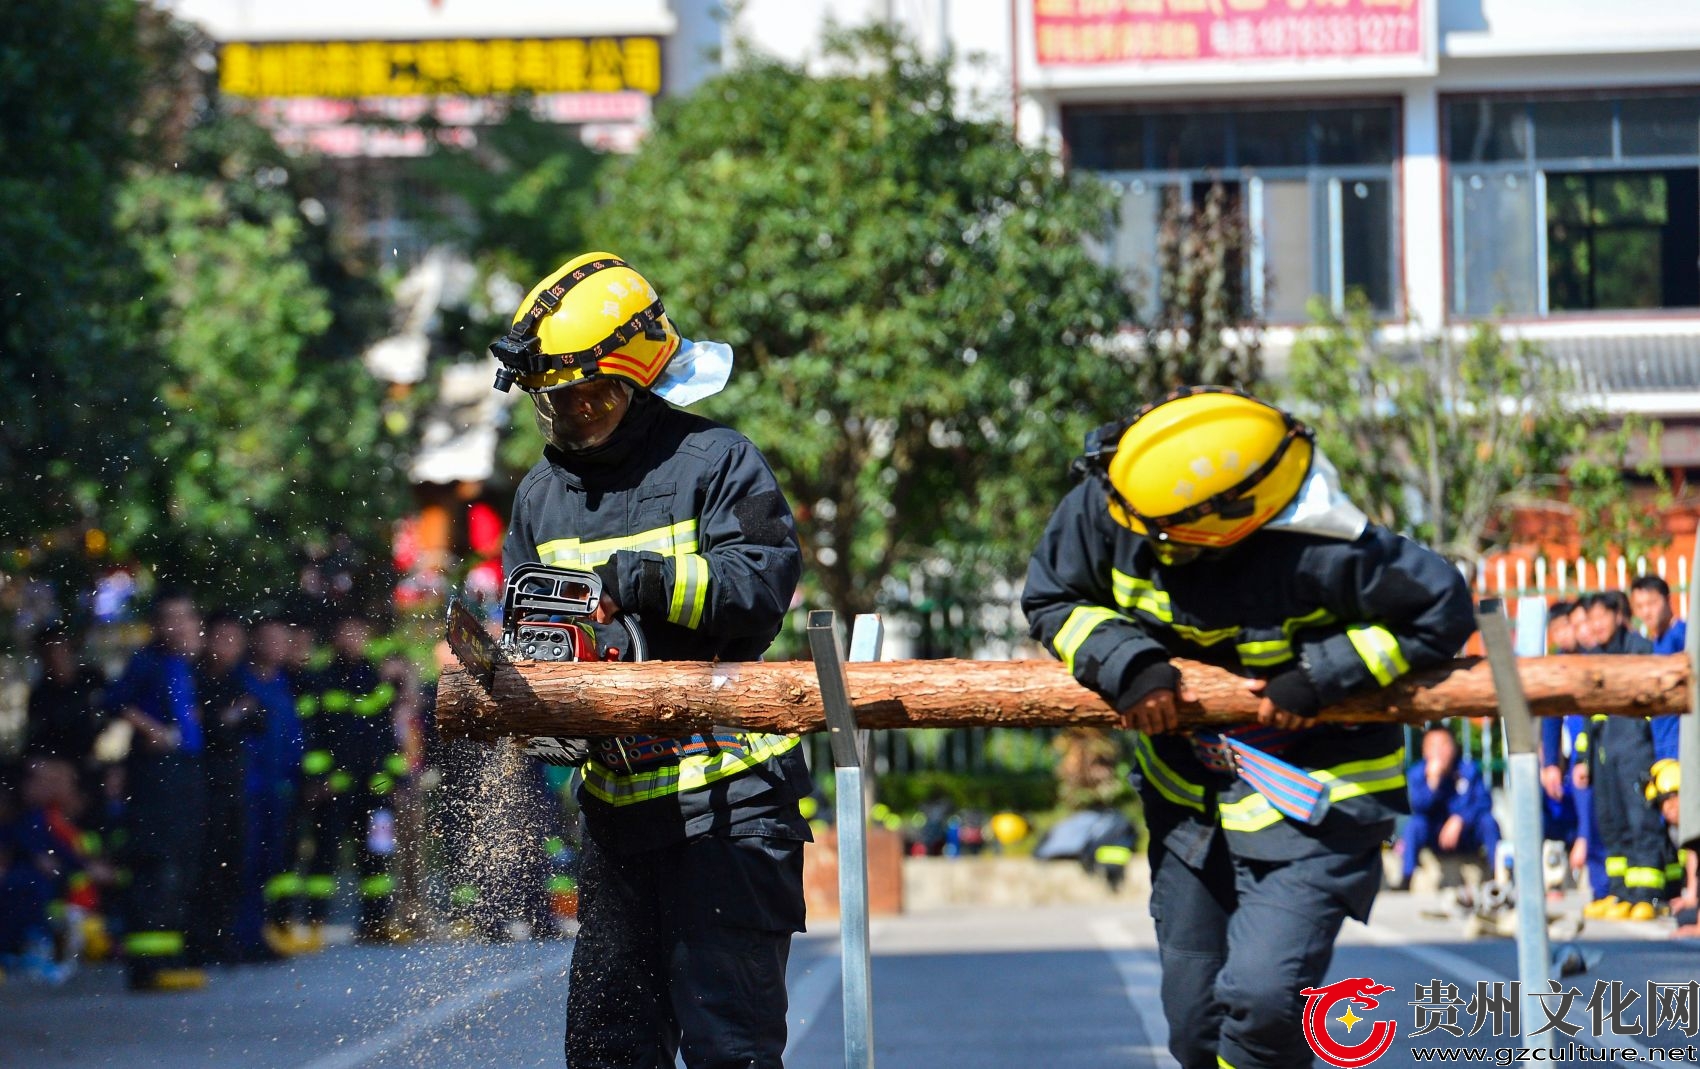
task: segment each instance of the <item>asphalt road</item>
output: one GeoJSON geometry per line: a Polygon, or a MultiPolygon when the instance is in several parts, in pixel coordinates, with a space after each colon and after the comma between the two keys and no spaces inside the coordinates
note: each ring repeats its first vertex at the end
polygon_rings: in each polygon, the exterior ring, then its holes
{"type": "MultiPolygon", "coordinates": [[[[217,971],[206,991],[176,995],[130,995],[113,967],[86,969],[62,988],[50,989],[14,980],[0,987],[0,1069],[63,1069],[104,1066],[216,1069],[371,1069],[558,1066],[570,942],[502,946],[429,945],[392,948],[338,947],[284,965],[217,971]]],[[[884,1069],[1171,1066],[1159,1001],[1152,929],[1141,900],[1111,906],[953,910],[874,920],[875,1061],[884,1069]]],[[[1456,921],[1424,916],[1424,902],[1384,893],[1369,927],[1348,924],[1328,979],[1365,975],[1395,988],[1371,1019],[1396,1020],[1402,1034],[1373,1069],[1400,1069],[1416,1063],[1410,1049],[1432,1038],[1410,1040],[1417,986],[1442,979],[1458,984],[1466,999],[1479,981],[1508,981],[1516,975],[1515,946],[1508,940],[1466,942],[1456,921]]],[[[843,1064],[837,930],[824,928],[797,939],[792,957],[789,1069],[836,1069],[843,1064]]],[[[1589,1033],[1584,1001],[1596,980],[1620,980],[1643,992],[1648,980],[1676,984],[1700,978],[1700,943],[1667,940],[1668,922],[1650,925],[1593,925],[1583,943],[1601,958],[1589,974],[1565,980],[1583,992],[1567,1018],[1589,1033]]],[[[1606,1041],[1641,1048],[1699,1043],[1700,1039],[1668,1032],[1606,1041]]],[[[1516,1042],[1435,1032],[1438,1047],[1488,1049],[1516,1042]]]]}

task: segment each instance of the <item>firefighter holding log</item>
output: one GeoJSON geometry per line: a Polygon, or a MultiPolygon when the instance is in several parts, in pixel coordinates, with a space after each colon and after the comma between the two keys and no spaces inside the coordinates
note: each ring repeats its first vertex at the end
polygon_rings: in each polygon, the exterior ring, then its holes
{"type": "MultiPolygon", "coordinates": [[[[635,613],[652,659],[726,662],[759,660],[781,627],[799,578],[801,556],[791,512],[765,459],[744,435],[676,408],[719,391],[730,374],[732,353],[723,344],[683,342],[650,284],[630,266],[606,252],[574,258],[533,288],[492,352],[501,362],[496,386],[519,385],[532,398],[547,447],[518,489],[503,558],[508,572],[527,561],[597,571],[605,589],[597,620],[635,613]]],[[[803,929],[802,850],[811,833],[797,806],[811,786],[796,737],[713,729],[683,738],[630,735],[568,742],[584,769],[579,795],[586,829],[579,877],[579,932],[571,964],[565,1047],[573,1069],[672,1067],[679,1052],[687,1066],[779,1067],[786,1038],[785,968],[792,934],[803,929]]]]}
{"type": "Polygon", "coordinates": [[[1074,469],[1079,483],[1062,500],[1032,558],[1022,603],[1034,634],[1133,731],[1138,783],[1150,830],[1151,910],[1156,923],[1171,1051],[1184,1069],[1288,1069],[1313,1062],[1302,1029],[1303,989],[1320,985],[1345,918],[1366,919],[1381,881],[1381,847],[1407,806],[1402,729],[1395,724],[1312,724],[1323,707],[1455,656],[1475,627],[1470,596],[1461,576],[1439,556],[1372,523],[1341,494],[1335,470],[1314,447],[1310,430],[1287,413],[1231,389],[1199,387],[1180,390],[1129,419],[1094,431],[1074,469]],[[1257,723],[1221,733],[1177,732],[1177,706],[1193,700],[1171,659],[1185,657],[1242,673],[1258,705],[1257,723]]]}

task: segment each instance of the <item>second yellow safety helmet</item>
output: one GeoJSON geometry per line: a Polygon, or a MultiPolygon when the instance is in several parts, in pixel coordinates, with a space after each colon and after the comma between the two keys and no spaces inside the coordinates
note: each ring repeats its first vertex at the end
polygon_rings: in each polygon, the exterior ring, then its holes
{"type": "Polygon", "coordinates": [[[1650,769],[1650,778],[1645,788],[1645,796],[1650,803],[1657,803],[1667,796],[1680,793],[1681,768],[1677,760],[1670,758],[1664,758],[1655,762],[1650,769]]]}
{"type": "Polygon", "coordinates": [[[1175,392],[1138,413],[1131,421],[1108,425],[1089,435],[1086,463],[1101,472],[1107,484],[1111,517],[1118,523],[1151,539],[1193,546],[1219,548],[1234,545],[1275,518],[1296,497],[1309,471],[1313,455],[1312,432],[1289,414],[1236,390],[1222,387],[1189,387],[1175,392]]]}

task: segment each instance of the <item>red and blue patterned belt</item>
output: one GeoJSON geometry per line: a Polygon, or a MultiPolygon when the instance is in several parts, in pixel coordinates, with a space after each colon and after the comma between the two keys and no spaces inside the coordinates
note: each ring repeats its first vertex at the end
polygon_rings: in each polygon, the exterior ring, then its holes
{"type": "Polygon", "coordinates": [[[750,751],[747,733],[717,729],[711,733],[702,733],[680,738],[651,736],[602,737],[595,740],[593,755],[598,762],[616,773],[629,775],[677,764],[685,757],[711,753],[718,753],[742,756],[750,751]]]}

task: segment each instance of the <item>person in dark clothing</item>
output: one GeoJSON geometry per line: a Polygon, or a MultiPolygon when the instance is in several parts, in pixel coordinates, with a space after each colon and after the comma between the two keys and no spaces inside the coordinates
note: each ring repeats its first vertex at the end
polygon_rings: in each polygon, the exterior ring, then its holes
{"type": "Polygon", "coordinates": [[[127,795],[122,820],[121,858],[131,874],[125,898],[125,950],[130,988],[140,990],[176,990],[204,986],[205,975],[185,963],[185,935],[198,876],[206,818],[206,785],[202,761],[204,746],[193,660],[201,650],[200,617],[188,595],[169,591],[156,599],[152,614],[153,641],[133,655],[127,669],[106,695],[109,708],[132,726],[133,735],[124,771],[127,795]]]}
{"type": "MultiPolygon", "coordinates": [[[[548,446],[516,494],[502,562],[509,573],[525,562],[594,569],[604,582],[598,621],[635,613],[654,659],[732,662],[759,659],[781,628],[800,574],[801,554],[790,509],[766,461],[752,443],[736,431],[674,408],[719,390],[730,372],[731,354],[723,345],[682,341],[646,279],[609,253],[594,253],[572,260],[533,289],[492,351],[503,363],[496,385],[518,384],[531,395],[548,446]]],[[[797,738],[727,730],[679,738],[631,737],[568,741],[584,764],[579,796],[585,828],[579,872],[579,932],[571,965],[564,1049],[573,1069],[662,1069],[682,1054],[686,1066],[779,1067],[786,1038],[785,970],[792,934],[803,930],[802,849],[810,833],[797,804],[811,788],[797,738]]]]}
{"type": "MultiPolygon", "coordinates": [[[[1585,917],[1648,922],[1659,915],[1674,858],[1659,816],[1646,805],[1644,791],[1655,759],[1676,756],[1676,717],[1661,717],[1653,721],[1621,716],[1593,716],[1588,723],[1586,747],[1589,763],[1586,777],[1592,787],[1594,811],[1603,850],[1608,893],[1584,906],[1585,917]]],[[[1615,590],[1595,594],[1586,599],[1587,635],[1595,652],[1607,654],[1652,654],[1653,642],[1629,629],[1630,607],[1627,596],[1615,590]]]]}
{"type": "Polygon", "coordinates": [[[49,626],[38,633],[33,644],[42,666],[42,677],[29,693],[22,758],[56,758],[67,762],[77,769],[83,787],[92,794],[98,791],[98,768],[93,759],[94,746],[107,721],[103,706],[104,679],[92,667],[79,662],[77,638],[67,629],[49,626]]]}
{"type": "Polygon", "coordinates": [[[281,900],[291,900],[299,894],[300,878],[295,871],[295,843],[304,742],[293,690],[286,669],[291,644],[290,625],[280,619],[264,619],[253,628],[246,686],[259,711],[260,729],[244,741],[249,750],[245,794],[247,829],[244,857],[244,883],[237,924],[239,950],[245,959],[260,960],[297,949],[286,917],[273,918],[270,906],[281,900]]]}
{"type": "Polygon", "coordinates": [[[236,940],[236,919],[242,893],[247,819],[245,796],[252,739],[262,727],[260,706],[251,693],[251,681],[243,664],[247,641],[246,627],[234,614],[216,613],[207,618],[203,654],[197,665],[196,682],[204,740],[203,765],[206,779],[207,821],[197,887],[187,938],[187,957],[194,964],[231,964],[244,957],[236,940]]]}
{"type": "Polygon", "coordinates": [[[1423,848],[1442,854],[1484,858],[1491,867],[1501,834],[1492,812],[1492,798],[1478,766],[1463,755],[1450,729],[1438,724],[1424,732],[1422,760],[1413,764],[1407,774],[1411,813],[1402,837],[1403,880],[1408,886],[1423,848]]]}
{"type": "Polygon", "coordinates": [[[320,676],[313,714],[304,718],[303,803],[310,839],[304,882],[307,921],[311,929],[323,928],[335,893],[341,854],[346,847],[355,857],[360,907],[355,937],[362,942],[388,941],[393,934],[388,924],[394,885],[392,863],[395,850],[393,792],[408,769],[401,752],[395,720],[396,686],[385,680],[367,652],[372,636],[371,621],[359,614],[344,617],[332,630],[335,658],[320,676]]]}
{"type": "Polygon", "coordinates": [[[1022,602],[1032,633],[1135,731],[1136,779],[1148,824],[1152,895],[1171,1052],[1184,1069],[1289,1069],[1313,1061],[1302,1027],[1303,991],[1320,983],[1345,918],[1366,919],[1381,881],[1381,846],[1408,807],[1402,730],[1396,725],[1317,725],[1316,714],[1336,701],[1454,656],[1475,627],[1469,591],[1458,573],[1440,556],[1373,524],[1340,493],[1335,469],[1313,447],[1309,430],[1289,415],[1236,391],[1205,387],[1178,391],[1128,420],[1095,430],[1074,470],[1081,480],[1061,501],[1031,559],[1022,602]],[[1171,658],[1203,660],[1243,674],[1258,703],[1257,723],[1220,733],[1179,731],[1178,708],[1193,700],[1171,658]]]}

